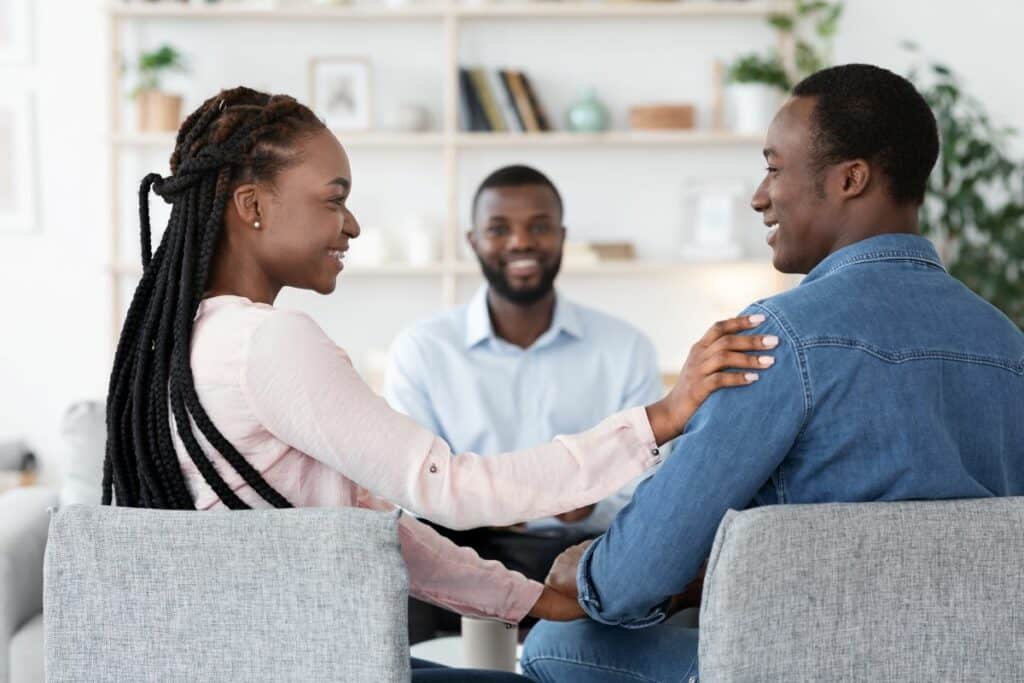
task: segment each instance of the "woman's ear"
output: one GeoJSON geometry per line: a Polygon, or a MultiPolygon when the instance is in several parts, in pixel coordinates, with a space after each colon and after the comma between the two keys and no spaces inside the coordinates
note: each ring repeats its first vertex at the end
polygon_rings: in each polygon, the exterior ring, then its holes
{"type": "Polygon", "coordinates": [[[232,195],[232,204],[237,214],[243,223],[250,224],[254,224],[260,220],[260,215],[257,197],[257,187],[255,183],[245,183],[238,186],[234,191],[232,195]]]}

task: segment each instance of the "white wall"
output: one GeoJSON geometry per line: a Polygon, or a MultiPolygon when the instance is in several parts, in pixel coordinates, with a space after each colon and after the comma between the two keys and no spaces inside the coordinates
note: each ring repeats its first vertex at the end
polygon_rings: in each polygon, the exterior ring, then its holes
{"type": "MultiPolygon", "coordinates": [[[[102,267],[107,257],[106,91],[105,54],[108,44],[101,0],[41,0],[36,3],[35,67],[25,69],[0,68],[2,87],[15,89],[31,81],[36,94],[39,199],[39,229],[28,236],[0,235],[0,298],[4,319],[0,343],[0,437],[25,436],[43,458],[51,478],[60,445],[56,426],[69,401],[104,394],[110,358],[107,284],[102,267]]],[[[557,117],[578,90],[558,84],[594,81],[620,118],[628,100],[688,95],[706,104],[706,68],[692,69],[693,59],[731,55],[766,38],[762,26],[740,28],[730,44],[713,23],[691,29],[636,20],[621,30],[591,23],[563,31],[568,22],[494,29],[484,23],[468,32],[461,57],[485,64],[513,63],[539,73],[541,94],[557,117]]],[[[671,232],[644,232],[648,224],[675,225],[680,179],[692,174],[738,172],[758,177],[762,163],[757,149],[729,149],[711,157],[692,157],[677,150],[621,150],[609,156],[587,151],[474,151],[463,157],[462,194],[486,171],[502,162],[523,159],[548,168],[566,192],[570,228],[587,237],[615,237],[632,227],[644,255],[657,255],[675,247],[671,232]]],[[[908,37],[964,74],[971,90],[989,105],[997,120],[1023,127],[1024,90],[1016,83],[1011,55],[1024,20],[1024,5],[1011,0],[980,0],[971,5],[923,0],[850,0],[835,52],[836,61],[868,61],[902,71],[909,62],[898,43],[908,37]]],[[[259,87],[305,92],[305,49],[341,55],[370,48],[383,59],[406,66],[404,77],[378,84],[378,107],[412,93],[438,111],[435,29],[420,23],[384,30],[367,23],[348,33],[321,27],[301,49],[293,49],[286,32],[258,33],[254,23],[231,26],[172,22],[156,33],[140,32],[142,41],[173,40],[194,56],[187,108],[218,87],[243,79],[259,87]]],[[[699,269],[660,278],[680,295],[669,304],[644,296],[651,283],[628,278],[611,284],[580,276],[563,277],[559,284],[572,296],[626,316],[654,336],[666,367],[676,364],[696,333],[714,317],[736,309],[772,284],[748,272],[699,269]]],[[[286,300],[309,308],[355,357],[383,346],[404,323],[433,309],[440,293],[432,282],[413,293],[399,281],[352,278],[327,300],[293,295],[286,300]]],[[[444,208],[435,190],[421,178],[441,166],[438,153],[353,150],[357,184],[355,203],[366,227],[402,220],[405,201],[429,212],[444,208]]],[[[125,168],[123,214],[129,221],[135,212],[133,186],[144,167],[163,168],[158,156],[125,168]]],[[[478,279],[467,276],[460,281],[460,298],[469,295],[478,279]]],[[[125,233],[134,239],[134,224],[125,233]]]]}
{"type": "Polygon", "coordinates": [[[0,234],[0,382],[0,439],[24,436],[44,460],[44,476],[53,476],[52,464],[60,446],[57,429],[62,412],[72,400],[103,395],[107,379],[109,324],[106,281],[102,266],[106,257],[107,235],[102,223],[107,210],[105,124],[104,20],[100,0],[34,1],[34,65],[27,68],[0,68],[0,81],[5,89],[29,87],[34,93],[36,120],[38,227],[29,235],[0,234]]]}
{"type": "MultiPolygon", "coordinates": [[[[995,121],[1015,126],[1024,133],[1024,91],[1018,71],[1018,51],[1024,20],[1024,4],[1015,0],[979,0],[969,3],[929,0],[849,0],[836,45],[835,58],[837,62],[871,62],[904,74],[914,61],[913,55],[900,47],[905,39],[917,43],[924,54],[945,63],[963,76],[969,90],[986,104],[995,121]]],[[[1024,136],[1017,138],[1016,148],[1024,154],[1024,136]]]]}

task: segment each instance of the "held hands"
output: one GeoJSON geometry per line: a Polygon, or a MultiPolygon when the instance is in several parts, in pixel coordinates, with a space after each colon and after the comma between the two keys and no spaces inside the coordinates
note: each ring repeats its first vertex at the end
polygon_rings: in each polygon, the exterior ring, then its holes
{"type": "Polygon", "coordinates": [[[576,580],[577,568],[584,552],[593,540],[587,540],[564,551],[555,561],[545,582],[544,592],[530,613],[533,616],[553,621],[569,621],[582,618],[586,615],[577,601],[578,592],[576,580]]]}
{"type": "Polygon", "coordinates": [[[570,621],[584,617],[585,614],[575,598],[570,597],[555,590],[549,586],[545,585],[542,594],[528,614],[533,617],[550,621],[570,621]]]}
{"type": "Polygon", "coordinates": [[[665,398],[647,407],[647,413],[657,443],[662,444],[680,435],[691,417],[710,394],[721,388],[750,385],[759,379],[758,371],[770,368],[774,362],[773,356],[749,352],[775,348],[779,342],[777,337],[770,335],[741,335],[736,333],[755,328],[764,322],[765,315],[756,315],[728,319],[715,323],[692,348],[674,386],[665,398]]]}

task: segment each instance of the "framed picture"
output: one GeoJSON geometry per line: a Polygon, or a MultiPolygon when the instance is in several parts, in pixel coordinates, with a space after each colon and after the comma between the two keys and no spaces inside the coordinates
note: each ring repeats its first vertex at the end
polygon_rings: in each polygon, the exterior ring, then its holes
{"type": "Polygon", "coordinates": [[[684,192],[684,222],[683,239],[680,254],[687,261],[735,260],[742,255],[743,247],[738,234],[738,226],[741,220],[749,211],[745,212],[745,183],[740,179],[699,178],[687,181],[684,192]]]}
{"type": "Polygon", "coordinates": [[[371,108],[370,68],[368,60],[357,58],[342,58],[315,58],[310,65],[310,100],[312,108],[325,122],[329,128],[339,130],[369,130],[372,121],[371,108]]]}
{"type": "Polygon", "coordinates": [[[30,57],[30,12],[31,8],[29,0],[0,0],[0,63],[5,65],[27,63],[30,57]]]}
{"type": "Polygon", "coordinates": [[[0,232],[27,232],[33,230],[35,215],[34,170],[31,104],[28,94],[8,94],[0,91],[0,232]]]}

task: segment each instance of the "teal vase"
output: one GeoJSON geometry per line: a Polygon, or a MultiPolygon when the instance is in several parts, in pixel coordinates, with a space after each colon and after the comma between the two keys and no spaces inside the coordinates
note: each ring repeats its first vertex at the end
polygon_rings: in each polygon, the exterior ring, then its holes
{"type": "Polygon", "coordinates": [[[598,99],[594,88],[589,88],[584,92],[582,97],[571,106],[567,113],[567,126],[570,131],[585,133],[596,133],[608,130],[610,122],[610,117],[607,107],[598,99]]]}

